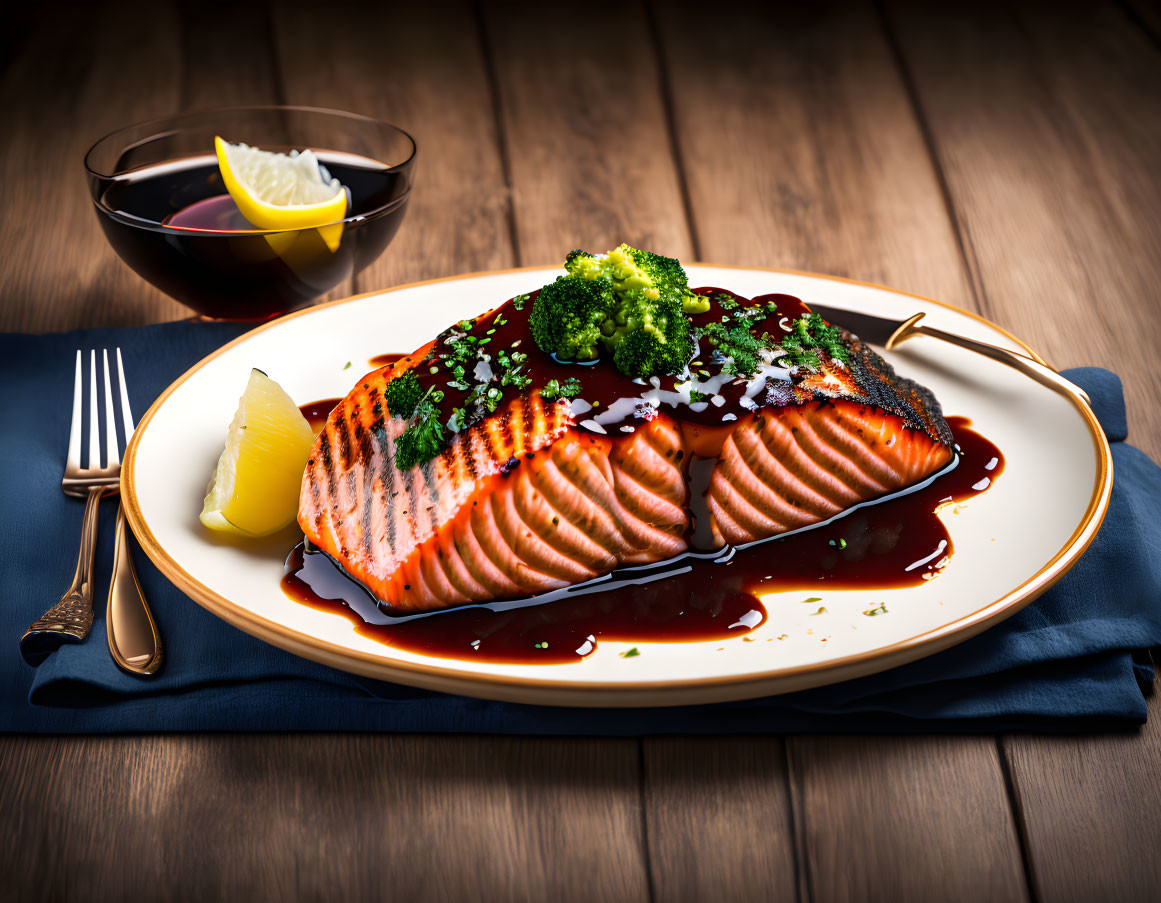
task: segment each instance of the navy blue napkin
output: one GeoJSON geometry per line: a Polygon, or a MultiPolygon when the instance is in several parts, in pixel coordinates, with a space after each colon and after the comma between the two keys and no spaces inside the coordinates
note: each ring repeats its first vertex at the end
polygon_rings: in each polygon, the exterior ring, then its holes
{"type": "Polygon", "coordinates": [[[1144,690],[1153,679],[1143,651],[1161,642],[1161,469],[1128,444],[1121,381],[1107,370],[1070,370],[1067,376],[1088,390],[1113,448],[1116,481],[1106,522],[1087,554],[1055,587],[1020,613],[982,635],[945,652],[883,674],[795,694],[736,703],[648,710],[581,710],[508,704],[451,696],[360,678],[292,656],[227,625],[179,593],[136,548],[136,566],[167,642],[167,663],[160,677],[147,682],[121,674],[111,662],[104,641],[103,603],[111,564],[114,504],[103,504],[97,556],[97,619],[88,642],[62,648],[35,670],[25,665],[16,644],[23,629],[59,598],[73,570],[82,508],[58,488],[67,440],[74,349],[122,347],[137,416],[173,379],[207,353],[243,331],[239,326],[178,323],[134,329],[111,329],[42,336],[0,335],[0,422],[4,423],[5,473],[0,488],[0,651],[0,730],[30,732],[105,732],[195,730],[346,730],[620,735],[818,731],[991,731],[1005,729],[1069,730],[1128,725],[1145,720],[1144,690]]]}

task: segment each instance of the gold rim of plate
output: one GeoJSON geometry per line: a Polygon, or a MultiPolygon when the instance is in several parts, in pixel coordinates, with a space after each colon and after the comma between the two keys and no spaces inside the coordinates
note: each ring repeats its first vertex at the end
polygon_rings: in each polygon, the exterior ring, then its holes
{"type": "MultiPolygon", "coordinates": [[[[710,678],[686,678],[628,683],[613,681],[579,683],[554,679],[548,671],[543,678],[476,673],[420,662],[392,661],[295,631],[242,607],[209,588],[183,569],[164,549],[146,523],[139,503],[134,479],[137,448],[156,412],[176,389],[216,357],[258,333],[294,318],[357,300],[426,285],[546,269],[544,265],[476,272],[415,282],[358,294],[291,313],[247,332],[203,358],[170,385],[142,417],[125,453],[121,479],[121,496],[129,524],[145,552],[167,579],[201,606],[233,626],[296,655],[360,675],[431,690],[505,701],[548,705],[629,707],[701,704],[776,695],[852,679],[896,667],[943,650],[971,638],[1022,609],[1056,583],[1085,552],[1098,531],[1109,505],[1113,475],[1110,447],[1092,410],[1075,395],[1066,395],[1086,424],[1097,455],[1097,474],[1083,518],[1067,541],[1039,571],[1004,595],[947,624],[873,650],[789,668],[710,678]]],[[[1010,339],[1038,362],[1048,363],[1021,339],[982,316],[942,301],[869,282],[791,269],[698,263],[688,265],[795,275],[852,284],[919,299],[976,320],[1010,339]]]]}

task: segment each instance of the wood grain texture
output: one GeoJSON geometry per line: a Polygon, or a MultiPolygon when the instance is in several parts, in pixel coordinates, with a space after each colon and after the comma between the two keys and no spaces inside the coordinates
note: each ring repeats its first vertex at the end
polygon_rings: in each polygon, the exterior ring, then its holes
{"type": "Polygon", "coordinates": [[[342,36],[341,48],[318,38],[319,8],[315,3],[277,3],[271,11],[287,103],[337,107],[388,121],[411,133],[418,145],[417,174],[409,209],[400,231],[381,259],[356,276],[357,291],[367,291],[423,279],[512,266],[516,260],[509,233],[509,192],[502,165],[493,104],[476,16],[470,4],[451,0],[420,4],[329,5],[326,14],[327,29],[342,36]]]}
{"type": "Polygon", "coordinates": [[[143,281],[120,261],[105,239],[92,208],[82,166],[83,154],[98,138],[121,126],[175,112],[180,96],[180,60],[171,50],[178,43],[178,16],[170,3],[161,2],[139,9],[135,3],[110,4],[103,9],[79,5],[64,12],[66,27],[55,16],[32,16],[0,78],[0,106],[5,112],[5,127],[0,132],[0,243],[4,259],[3,295],[0,304],[0,329],[15,331],[53,331],[92,325],[135,325],[188,316],[189,311],[143,281]]]}
{"type": "MultiPolygon", "coordinates": [[[[1161,448],[1161,416],[1156,403],[1160,383],[1152,352],[1161,338],[1161,180],[1157,179],[1161,155],[1161,54],[1149,36],[1118,7],[1078,5],[983,9],[974,4],[932,15],[927,7],[891,5],[889,18],[915,82],[971,253],[969,260],[997,318],[1050,356],[1058,366],[1091,363],[1116,369],[1125,381],[1132,441],[1157,457],[1161,448]]],[[[1156,897],[1158,882],[1158,763],[1161,758],[1161,735],[1154,720],[1139,734],[1094,738],[1014,737],[1004,742],[1037,895],[1043,901],[1156,897]]],[[[1155,720],[1159,706],[1155,695],[1149,707],[1155,720]]]]}
{"type": "MultiPolygon", "coordinates": [[[[180,44],[178,55],[182,65],[181,96],[178,107],[182,111],[201,110],[229,106],[278,104],[282,102],[282,91],[271,42],[270,21],[267,8],[261,4],[241,4],[218,0],[178,0],[180,44]]],[[[231,140],[245,140],[245,136],[223,136],[231,140]]]]}
{"type": "Polygon", "coordinates": [[[759,739],[658,739],[644,742],[644,797],[654,897],[657,901],[713,900],[722,902],[760,899],[777,903],[793,903],[800,899],[784,746],[779,738],[759,739]]]}
{"type": "MultiPolygon", "coordinates": [[[[577,243],[599,248],[624,240],[713,261],[801,267],[879,281],[984,311],[1063,364],[1089,361],[1116,367],[1127,379],[1134,440],[1158,455],[1157,378],[1148,356],[1158,337],[1158,48],[1151,2],[1096,7],[968,8],[937,13],[890,4],[883,23],[870,4],[756,10],[745,4],[586,5],[584,16],[533,3],[324,5],[214,6],[170,2],[70,9],[67,19],[20,9],[1,38],[0,99],[9,115],[0,142],[0,241],[5,251],[0,328],[33,330],[149,322],[186,315],[121,264],[97,228],[78,168],[84,148],[106,130],[183,107],[276,100],[341,107],[399,123],[420,141],[419,180],[407,222],[383,258],[356,280],[356,290],[516,263],[552,263],[577,243]]],[[[1155,897],[1161,836],[1159,702],[1143,732],[1101,737],[1005,737],[1000,758],[993,738],[756,738],[630,741],[354,736],[0,737],[1,894],[18,899],[529,899],[1020,900],[1028,896],[1018,840],[1023,836],[1035,898],[1048,901],[1155,897]],[[1019,815],[1012,815],[1000,765],[1007,762],[1019,815]]]]}
{"type": "Polygon", "coordinates": [[[678,146],[685,171],[701,259],[714,262],[807,269],[885,284],[971,308],[974,304],[937,179],[903,84],[871,4],[760,4],[688,2],[658,5],[657,20],[663,43],[678,146]]]}
{"type": "MultiPolygon", "coordinates": [[[[266,4],[192,0],[181,0],[178,4],[182,62],[180,110],[184,112],[235,106],[284,104],[284,88],[279,59],[274,48],[271,10],[266,4]]],[[[358,292],[354,278],[347,278],[319,298],[318,302],[342,299],[358,292]]],[[[243,133],[223,136],[229,141],[256,142],[243,133]]]]}
{"type": "Polygon", "coordinates": [[[1161,376],[1154,351],[1161,343],[1161,180],[1157,176],[1161,153],[1161,56],[1155,43],[1114,4],[1057,4],[1019,8],[973,4],[889,6],[889,19],[914,78],[970,253],[971,265],[997,320],[1033,345],[1058,367],[1092,364],[1115,368],[1125,380],[1132,440],[1155,457],[1161,456],[1161,376]]]}
{"type": "Polygon", "coordinates": [[[838,737],[796,738],[791,747],[791,764],[801,801],[807,880],[813,901],[883,900],[898,901],[1018,901],[1028,899],[1018,846],[993,739],[972,737],[875,738],[870,742],[838,737]]]}
{"type": "MultiPolygon", "coordinates": [[[[701,254],[705,259],[785,266],[884,282],[974,308],[975,304],[954,230],[905,85],[874,11],[860,6],[760,9],[748,4],[707,7],[658,8],[679,151],[684,166],[701,254]]],[[[996,900],[1023,898],[1019,843],[1007,805],[995,743],[953,739],[836,738],[787,740],[806,900],[873,899],[902,900],[977,899],[963,879],[974,868],[987,868],[996,900]],[[972,828],[959,830],[957,806],[974,806],[972,828]]],[[[735,844],[748,844],[737,830],[704,830],[699,839],[707,861],[733,861],[735,844]]],[[[751,778],[771,805],[786,806],[783,771],[773,766],[751,778]]],[[[648,800],[695,806],[680,786],[655,790],[647,767],[648,800]]],[[[775,741],[752,740],[751,757],[777,761],[775,741]]],[[[681,867],[681,857],[654,854],[654,872],[681,867]]],[[[725,884],[742,895],[744,882],[725,884]]]]}
{"type": "Polygon", "coordinates": [[[568,5],[502,1],[484,6],[484,23],[499,91],[501,119],[512,184],[515,226],[522,264],[555,264],[576,246],[601,251],[625,242],[689,260],[692,250],[678,175],[668,139],[657,61],[643,9],[636,3],[586,3],[582,18],[593,27],[578,26],[578,10],[568,5]],[[604,39],[608,29],[616,39],[604,39]]]}
{"type": "Polygon", "coordinates": [[[24,899],[205,901],[364,900],[642,900],[648,895],[643,861],[636,748],[632,741],[611,741],[292,735],[267,736],[214,735],[198,737],[0,738],[0,812],[9,829],[0,854],[6,896],[24,899]]]}
{"type": "Polygon", "coordinates": [[[1155,900],[1161,892],[1161,719],[1161,695],[1155,692],[1148,702],[1149,722],[1139,731],[1093,736],[1059,737],[1016,735],[1005,738],[1002,744],[1009,760],[1037,898],[1041,903],[1080,903],[1092,900],[1155,900]]]}
{"type": "Polygon", "coordinates": [[[1125,7],[1129,15],[1142,27],[1146,30],[1161,48],[1161,3],[1156,0],[1126,0],[1125,7]]]}

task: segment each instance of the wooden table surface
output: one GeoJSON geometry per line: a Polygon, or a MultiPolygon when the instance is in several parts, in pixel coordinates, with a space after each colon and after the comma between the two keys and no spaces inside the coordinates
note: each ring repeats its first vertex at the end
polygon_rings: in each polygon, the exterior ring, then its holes
{"type": "MultiPolygon", "coordinates": [[[[475,270],[556,262],[573,246],[604,248],[623,240],[691,260],[799,268],[883,283],[975,310],[1019,335],[1057,366],[1111,366],[1125,378],[1132,442],[1161,460],[1161,8],[1154,3],[1004,6],[853,3],[768,10],[727,3],[462,4],[456,0],[351,8],[341,3],[238,6],[156,0],[146,6],[12,11],[1,46],[0,330],[46,331],[180,319],[187,311],[143,282],[113,255],[90,212],[79,161],[87,145],[113,127],[186,109],[282,101],[350,109],[404,125],[420,142],[419,177],[408,221],[384,257],[332,296],[475,270]]],[[[714,739],[535,739],[464,736],[263,735],[0,738],[0,897],[174,900],[398,899],[1039,900],[1161,899],[1161,702],[1141,730],[1095,736],[811,736],[714,739]]]]}

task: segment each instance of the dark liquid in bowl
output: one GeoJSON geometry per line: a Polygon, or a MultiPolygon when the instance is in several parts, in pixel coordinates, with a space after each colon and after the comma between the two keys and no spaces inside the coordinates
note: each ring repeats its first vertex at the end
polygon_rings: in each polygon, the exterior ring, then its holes
{"type": "MultiPolygon", "coordinates": [[[[949,423],[961,451],[957,467],[919,490],[852,510],[830,524],[721,555],[720,560],[685,558],[644,568],[620,570],[603,583],[511,603],[491,603],[408,617],[391,616],[360,584],[347,576],[326,554],[298,545],[288,557],[282,587],[289,597],[312,607],[344,615],[354,623],[359,633],[394,647],[428,655],[493,662],[566,663],[588,656],[599,641],[703,641],[743,636],[765,621],[768,615],[758,595],[799,589],[816,609],[830,589],[887,589],[917,586],[936,577],[955,550],[950,535],[936,513],[943,506],[965,501],[986,491],[1005,466],[1002,452],[963,418],[950,416],[949,423]]],[[[330,410],[337,399],[310,406],[330,410]]]]}
{"type": "Polygon", "coordinates": [[[330,249],[316,228],[270,235],[255,234],[223,187],[215,157],[207,155],[148,166],[106,181],[100,186],[96,208],[101,225],[114,248],[135,271],[162,290],[206,317],[258,321],[298,308],[331,289],[376,259],[397,232],[406,209],[410,177],[356,156],[318,153],[327,168],[350,192],[348,215],[367,218],[345,224],[337,249],[330,249]]]}

